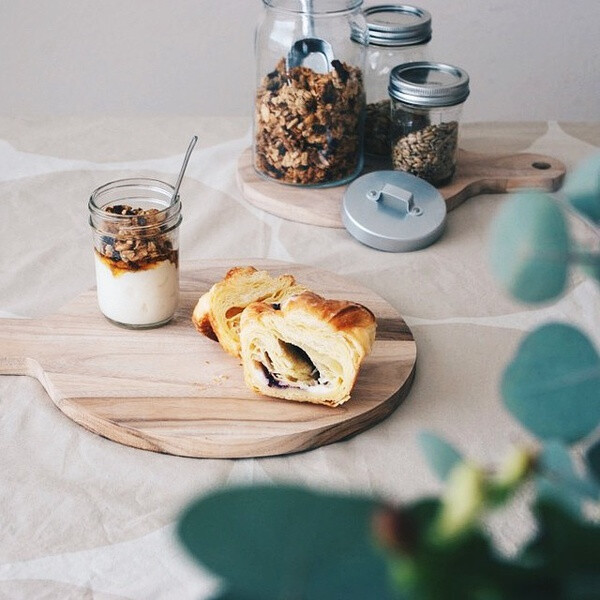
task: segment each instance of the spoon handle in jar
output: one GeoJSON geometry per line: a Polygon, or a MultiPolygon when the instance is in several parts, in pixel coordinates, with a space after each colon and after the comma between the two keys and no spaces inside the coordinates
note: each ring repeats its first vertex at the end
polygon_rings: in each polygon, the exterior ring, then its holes
{"type": "Polygon", "coordinates": [[[314,37],[314,31],[313,8],[313,0],[302,0],[302,20],[303,36],[308,38],[314,37]]]}
{"type": "Polygon", "coordinates": [[[198,139],[198,136],[193,136],[188,147],[176,184],[174,189],[173,198],[174,199],[176,198],[183,179],[184,174],[192,152],[195,145],[198,139]]]}

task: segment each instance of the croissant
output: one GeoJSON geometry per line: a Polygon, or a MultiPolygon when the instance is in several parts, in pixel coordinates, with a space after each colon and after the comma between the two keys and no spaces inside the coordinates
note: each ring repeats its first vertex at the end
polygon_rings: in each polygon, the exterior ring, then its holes
{"type": "Polygon", "coordinates": [[[375,339],[376,321],[372,312],[360,304],[342,300],[327,300],[309,290],[276,303],[261,302],[250,304],[241,315],[240,324],[241,355],[245,382],[252,389],[260,394],[291,400],[336,406],[341,405],[349,399],[362,362],[370,351],[375,339]]]}
{"type": "Polygon", "coordinates": [[[304,286],[298,285],[292,275],[286,274],[273,278],[265,271],[260,271],[251,266],[230,268],[224,279],[214,284],[211,289],[199,298],[192,315],[192,320],[197,330],[204,335],[220,343],[225,351],[236,357],[240,357],[240,345],[239,334],[241,313],[250,303],[260,301],[276,303],[291,295],[300,293],[306,289],[304,286]]]}

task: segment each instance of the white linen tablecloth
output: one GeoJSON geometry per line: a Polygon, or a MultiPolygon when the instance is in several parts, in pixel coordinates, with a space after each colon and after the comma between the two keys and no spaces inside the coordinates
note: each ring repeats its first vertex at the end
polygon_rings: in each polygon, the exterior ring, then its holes
{"type": "MultiPolygon", "coordinates": [[[[423,428],[439,433],[476,461],[492,464],[511,442],[530,438],[502,407],[498,389],[499,376],[526,331],[550,318],[580,325],[600,347],[600,294],[595,284],[576,273],[566,294],[556,303],[532,307],[514,303],[498,288],[487,267],[488,228],[506,195],[484,195],[471,199],[450,213],[442,239],[425,250],[403,254],[379,252],[357,243],[345,230],[314,227],[280,219],[248,205],[236,186],[236,160],[251,141],[246,119],[164,117],[127,119],[97,118],[32,119],[0,119],[0,317],[42,318],[95,284],[87,206],[88,194],[100,184],[123,177],[150,176],[174,182],[191,134],[200,135],[182,187],[184,221],[181,230],[181,259],[231,258],[232,266],[260,257],[308,264],[343,275],[372,289],[400,311],[415,335],[419,355],[416,378],[406,401],[385,421],[347,441],[292,456],[237,460],[188,459],[133,449],[99,437],[72,422],[55,407],[39,382],[28,377],[0,376],[0,598],[87,598],[97,600],[208,599],[218,585],[211,575],[191,563],[174,538],[174,523],[184,504],[197,495],[223,485],[258,482],[293,482],[319,488],[365,492],[396,502],[407,501],[440,488],[419,450],[417,435],[423,428]]],[[[464,124],[461,146],[472,151],[507,152],[531,151],[555,156],[570,168],[600,148],[600,124],[520,123],[516,124],[464,124]]],[[[509,553],[527,531],[527,515],[516,509],[513,517],[493,532],[509,553]]]]}

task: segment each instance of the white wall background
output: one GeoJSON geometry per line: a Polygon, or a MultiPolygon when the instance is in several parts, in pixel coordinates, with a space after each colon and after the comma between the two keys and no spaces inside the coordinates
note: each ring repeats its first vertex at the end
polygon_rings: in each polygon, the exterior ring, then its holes
{"type": "MultiPolygon", "coordinates": [[[[139,114],[251,115],[254,83],[253,32],[263,7],[261,0],[0,0],[0,116],[82,115],[89,114],[131,115],[139,114]]],[[[430,11],[433,17],[432,52],[435,58],[464,67],[472,78],[472,93],[464,110],[464,120],[543,120],[600,121],[600,0],[406,0],[430,11]]],[[[366,6],[385,2],[367,1],[366,6]]]]}

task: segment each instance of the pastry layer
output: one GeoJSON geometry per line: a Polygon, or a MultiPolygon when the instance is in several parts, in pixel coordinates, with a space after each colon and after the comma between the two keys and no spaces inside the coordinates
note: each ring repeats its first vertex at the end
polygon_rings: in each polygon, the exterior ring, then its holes
{"type": "Polygon", "coordinates": [[[241,354],[246,384],[257,392],[273,397],[338,406],[349,399],[362,362],[370,351],[375,340],[376,322],[372,312],[360,304],[341,300],[328,300],[312,292],[306,291],[277,303],[259,302],[250,304],[241,314],[240,329],[241,354]]]}

